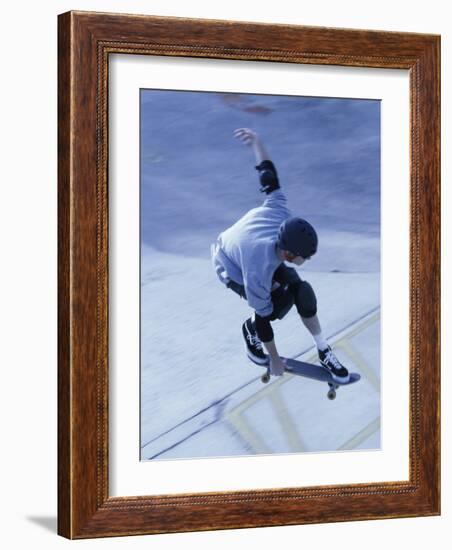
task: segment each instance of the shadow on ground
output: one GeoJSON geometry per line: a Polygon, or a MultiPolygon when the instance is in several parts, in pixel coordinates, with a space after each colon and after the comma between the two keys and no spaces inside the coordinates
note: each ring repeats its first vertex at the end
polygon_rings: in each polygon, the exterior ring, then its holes
{"type": "Polygon", "coordinates": [[[43,528],[48,531],[55,533],[57,532],[57,518],[53,516],[29,516],[25,519],[43,528]]]}

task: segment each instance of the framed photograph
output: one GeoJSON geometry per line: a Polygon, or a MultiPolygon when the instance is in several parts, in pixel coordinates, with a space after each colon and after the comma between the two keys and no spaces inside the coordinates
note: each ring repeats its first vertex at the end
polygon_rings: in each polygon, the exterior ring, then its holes
{"type": "Polygon", "coordinates": [[[68,539],[435,515],[440,514],[440,279],[439,37],[434,35],[69,11],[59,16],[58,196],[59,218],[58,270],[59,533],[68,539]]]}

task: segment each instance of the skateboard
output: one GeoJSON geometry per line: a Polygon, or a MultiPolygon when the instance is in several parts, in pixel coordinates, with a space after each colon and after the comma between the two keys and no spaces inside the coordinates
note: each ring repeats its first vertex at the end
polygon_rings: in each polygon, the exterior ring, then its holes
{"type": "MultiPolygon", "coordinates": [[[[339,387],[351,384],[359,381],[361,377],[358,373],[350,373],[350,377],[348,382],[339,382],[333,379],[331,374],[327,369],[322,366],[304,362],[294,359],[281,357],[286,364],[285,371],[291,374],[327,383],[329,387],[329,390],[327,394],[328,399],[333,400],[336,398],[336,393],[339,387]]],[[[258,365],[266,368],[267,372],[260,378],[263,383],[269,383],[271,376],[269,365],[258,365]]]]}

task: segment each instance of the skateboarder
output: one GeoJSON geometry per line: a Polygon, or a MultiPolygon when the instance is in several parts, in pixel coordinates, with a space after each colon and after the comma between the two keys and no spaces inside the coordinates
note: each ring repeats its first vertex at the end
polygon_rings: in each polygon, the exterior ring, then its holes
{"type": "Polygon", "coordinates": [[[262,192],[266,193],[266,198],[261,206],[252,209],[233,225],[221,233],[212,249],[212,257],[214,268],[221,282],[247,301],[255,313],[242,324],[242,331],[249,358],[257,364],[269,364],[271,373],[276,376],[282,376],[285,366],[277,350],[271,322],[284,317],[294,304],[303,323],[311,334],[317,346],[320,363],[330,371],[333,378],[340,382],[347,382],[350,374],[335,356],[323,335],[317,313],[317,300],[313,289],[307,281],[301,280],[296,270],[285,265],[284,261],[300,266],[317,252],[318,238],[313,226],[302,218],[293,217],[287,206],[287,200],[280,186],[276,169],[258,135],[248,128],[240,128],[234,131],[235,137],[251,147],[254,153],[262,192]]]}

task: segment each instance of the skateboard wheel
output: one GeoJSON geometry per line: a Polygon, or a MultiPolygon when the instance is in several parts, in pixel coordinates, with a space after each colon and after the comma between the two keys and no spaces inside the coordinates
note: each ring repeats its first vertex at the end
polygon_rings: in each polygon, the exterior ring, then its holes
{"type": "Polygon", "coordinates": [[[270,375],[268,373],[264,374],[261,378],[261,381],[265,384],[267,384],[268,383],[270,379],[270,375]]]}
{"type": "Polygon", "coordinates": [[[336,397],[336,391],[334,389],[330,389],[327,394],[328,399],[330,400],[334,400],[336,397]]]}

